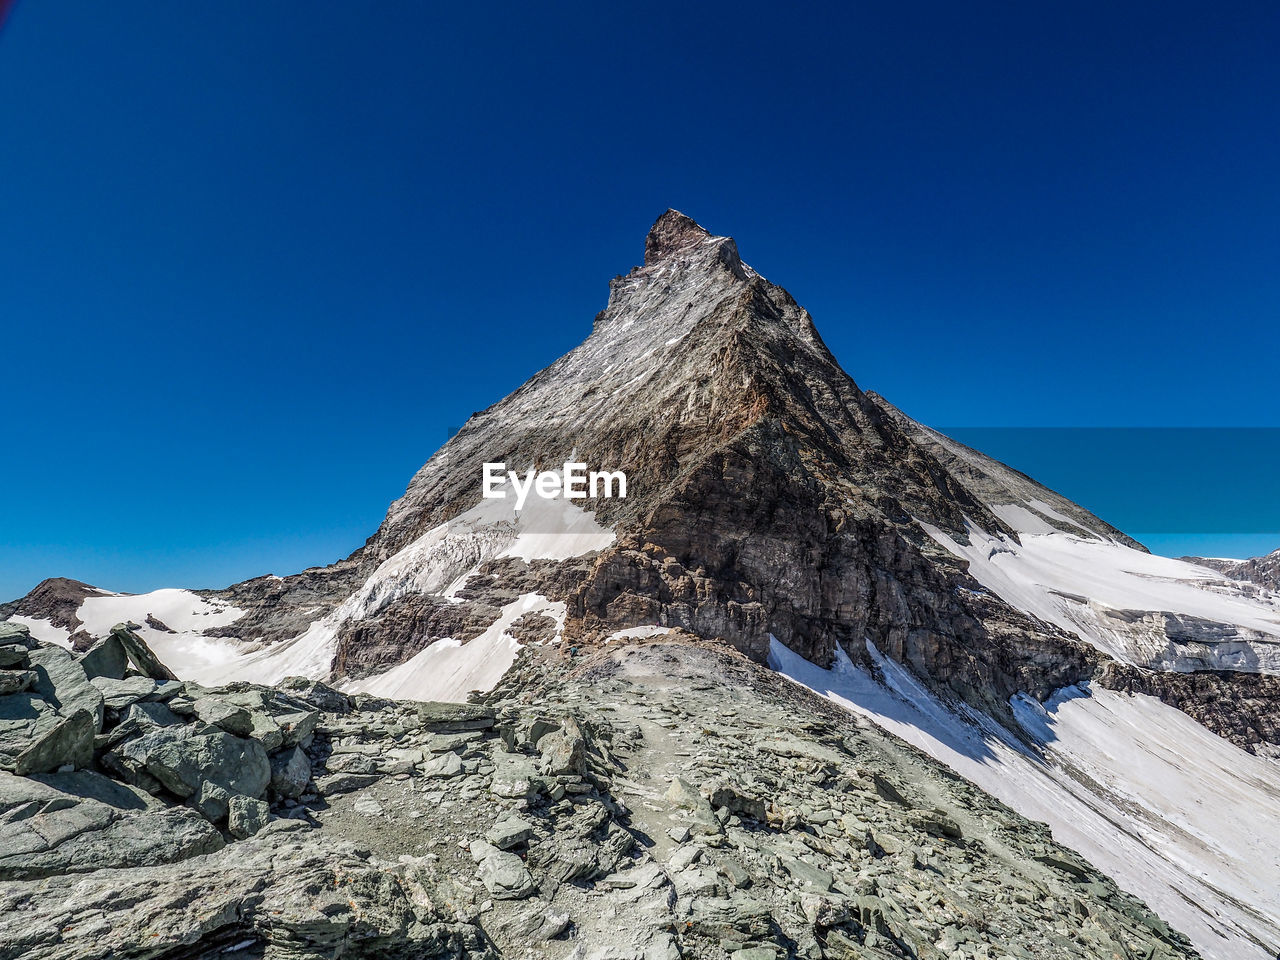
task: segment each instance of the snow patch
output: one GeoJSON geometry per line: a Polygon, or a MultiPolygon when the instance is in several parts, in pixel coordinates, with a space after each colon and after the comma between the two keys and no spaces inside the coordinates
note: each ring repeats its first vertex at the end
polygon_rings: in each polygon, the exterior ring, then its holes
{"type": "Polygon", "coordinates": [[[32,637],[43,643],[52,644],[71,649],[70,631],[64,628],[56,626],[50,620],[23,616],[12,616],[9,620],[14,623],[23,625],[27,627],[32,637]]]}
{"type": "Polygon", "coordinates": [[[234,639],[204,636],[204,631],[226,627],[242,617],[245,611],[215,598],[206,598],[185,589],[163,589],[144,594],[107,594],[85,598],[76,613],[85,631],[95,638],[106,637],[116,623],[131,622],[139,625],[137,632],[161,660],[182,679],[208,682],[241,656],[245,645],[234,639]],[[161,623],[170,631],[150,626],[148,616],[161,623]]]}
{"type": "Polygon", "coordinates": [[[513,663],[521,644],[506,631],[518,619],[528,613],[539,612],[552,616],[557,621],[557,635],[562,630],[566,609],[563,603],[550,601],[540,595],[529,593],[504,606],[499,617],[479,636],[465,643],[449,638],[438,640],[407,661],[381,674],[344,684],[341,689],[350,693],[360,692],[399,699],[464,702],[471,691],[487,691],[493,688],[513,663]]]}

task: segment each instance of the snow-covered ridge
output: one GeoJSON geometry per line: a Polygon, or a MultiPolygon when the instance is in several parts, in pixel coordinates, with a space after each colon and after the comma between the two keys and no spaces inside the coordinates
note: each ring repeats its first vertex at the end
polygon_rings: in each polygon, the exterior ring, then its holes
{"type": "Polygon", "coordinates": [[[1020,696],[1011,703],[1029,741],[1025,745],[984,715],[943,703],[900,665],[868,646],[881,679],[854,663],[837,647],[835,668],[825,671],[772,640],[769,665],[786,676],[920,748],[1023,815],[1049,824],[1057,841],[1077,850],[1191,939],[1207,960],[1270,959],[1280,938],[1280,764],[1248,754],[1215,735],[1178,710],[1149,697],[1076,687],[1061,691],[1044,706],[1020,696]]]}
{"type": "Polygon", "coordinates": [[[1142,666],[1179,671],[1221,669],[1280,674],[1280,597],[1228,581],[1220,572],[1183,561],[1152,555],[1091,532],[1043,503],[1032,501],[1027,504],[993,504],[989,509],[1020,534],[1016,540],[1002,533],[992,534],[969,522],[967,544],[959,543],[945,532],[923,521],[919,525],[931,538],[954,555],[968,561],[970,573],[989,591],[1018,609],[1076,635],[1117,659],[1142,666]],[[1048,523],[1046,517],[1075,526],[1080,535],[1064,532],[1048,523]]]}

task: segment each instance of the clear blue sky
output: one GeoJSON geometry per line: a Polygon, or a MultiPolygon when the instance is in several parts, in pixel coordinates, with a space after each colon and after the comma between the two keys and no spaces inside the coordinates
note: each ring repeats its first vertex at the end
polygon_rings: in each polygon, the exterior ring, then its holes
{"type": "Polygon", "coordinates": [[[941,426],[1280,426],[1275,389],[1280,295],[1280,8],[1268,3],[864,3],[788,8],[748,3],[481,5],[399,2],[47,3],[19,0],[0,36],[0,293],[4,458],[0,474],[0,598],[21,594],[45,575],[69,575],[120,590],[208,585],[335,560],[362,542],[415,471],[455,427],[582,340],[605,300],[607,279],[640,261],[646,227],[669,205],[738,240],[744,258],[807,305],[846,370],[920,419],[941,426]]]}

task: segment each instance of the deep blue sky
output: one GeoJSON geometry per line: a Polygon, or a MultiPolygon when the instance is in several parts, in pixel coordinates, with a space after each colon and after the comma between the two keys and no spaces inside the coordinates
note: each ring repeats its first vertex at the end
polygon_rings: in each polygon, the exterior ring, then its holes
{"type": "Polygon", "coordinates": [[[70,575],[119,590],[209,584],[336,560],[364,540],[414,472],[456,426],[583,339],[606,297],[606,280],[641,260],[644,230],[669,205],[738,240],[743,257],[806,304],[844,367],[921,420],[943,426],[1280,426],[1275,393],[1280,264],[1280,9],[1273,4],[1081,3],[770,5],[452,5],[403,2],[20,3],[0,34],[0,283],[4,458],[0,474],[0,597],[19,595],[45,575],[70,575]]]}

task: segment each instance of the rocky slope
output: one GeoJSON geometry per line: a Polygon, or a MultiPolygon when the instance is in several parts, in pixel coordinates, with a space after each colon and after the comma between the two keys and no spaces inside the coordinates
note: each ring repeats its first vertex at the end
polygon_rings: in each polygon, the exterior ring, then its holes
{"type": "Polygon", "coordinates": [[[53,687],[36,694],[67,723],[89,722],[86,739],[54,749],[48,735],[5,731],[6,758],[24,741],[13,772],[0,772],[0,958],[589,957],[842,957],[1195,957],[1186,940],[1049,835],[901,743],[776,677],[730,649],[689,637],[616,645],[576,662],[532,647],[484,704],[405,703],[344,695],[314,682],[207,689],[145,675],[131,657],[154,664],[127,630],[78,661],[13,629],[4,636],[5,676],[56,662],[53,687]],[[122,680],[93,675],[109,655],[127,671],[122,680]],[[81,705],[90,689],[101,692],[102,716],[81,705]]]}

